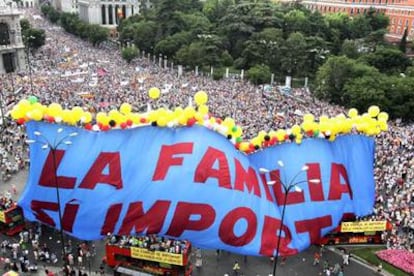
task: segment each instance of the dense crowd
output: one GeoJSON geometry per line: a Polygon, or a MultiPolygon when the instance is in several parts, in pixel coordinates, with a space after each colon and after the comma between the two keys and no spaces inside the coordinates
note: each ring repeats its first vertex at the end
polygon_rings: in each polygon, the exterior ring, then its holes
{"type": "MultiPolygon", "coordinates": [[[[87,107],[91,112],[106,111],[118,107],[125,102],[130,103],[136,111],[145,111],[149,102],[153,108],[165,106],[171,108],[177,106],[185,106],[196,91],[203,90],[208,92],[210,111],[217,117],[231,116],[244,128],[244,138],[251,138],[261,130],[286,128],[302,121],[302,114],[311,113],[316,117],[323,115],[333,116],[348,112],[343,108],[314,99],[308,89],[293,89],[291,95],[286,95],[273,91],[264,92],[264,87],[253,85],[237,76],[215,81],[205,75],[196,76],[194,71],[186,71],[180,77],[167,60],[168,68],[163,67],[164,61],[159,62],[158,58],[143,56],[128,64],[124,61],[116,47],[108,42],[94,49],[89,43],[66,33],[60,28],[42,19],[33,20],[34,10],[26,14],[36,27],[45,29],[47,34],[46,45],[31,54],[33,91],[30,91],[30,78],[27,72],[16,73],[0,76],[0,86],[7,111],[21,99],[31,95],[36,95],[42,104],[59,103],[65,108],[76,106],[87,107]],[[156,101],[149,99],[146,91],[155,86],[162,90],[162,97],[156,101]],[[14,92],[22,88],[18,94],[14,92]]],[[[391,248],[405,248],[414,251],[414,149],[414,126],[391,121],[389,131],[377,136],[375,173],[376,185],[376,203],[372,219],[387,219],[393,223],[393,230],[386,234],[387,246],[391,248]]],[[[13,174],[26,167],[28,157],[27,148],[24,144],[24,127],[10,122],[0,139],[1,176],[3,180],[9,179],[13,174]]]]}

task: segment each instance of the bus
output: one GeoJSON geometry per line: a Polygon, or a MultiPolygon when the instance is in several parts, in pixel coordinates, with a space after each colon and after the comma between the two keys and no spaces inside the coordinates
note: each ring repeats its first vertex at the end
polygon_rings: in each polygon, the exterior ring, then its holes
{"type": "Polygon", "coordinates": [[[11,206],[6,209],[4,209],[0,210],[0,233],[2,233],[6,235],[11,236],[15,235],[19,233],[23,230],[25,226],[23,212],[21,208],[17,205],[14,202],[11,206]]]}
{"type": "Polygon", "coordinates": [[[192,264],[190,260],[191,254],[191,242],[176,240],[150,235],[139,237],[121,237],[113,236],[106,242],[105,246],[106,254],[104,258],[105,263],[114,269],[114,275],[137,275],[141,276],[158,275],[183,276],[187,276],[191,275],[193,268],[192,264]]]}
{"type": "Polygon", "coordinates": [[[392,226],[390,222],[386,220],[355,220],[355,218],[350,221],[349,219],[343,220],[339,226],[335,229],[329,233],[320,240],[320,245],[333,245],[356,244],[384,244],[383,237],[383,232],[392,230],[392,226]]]}

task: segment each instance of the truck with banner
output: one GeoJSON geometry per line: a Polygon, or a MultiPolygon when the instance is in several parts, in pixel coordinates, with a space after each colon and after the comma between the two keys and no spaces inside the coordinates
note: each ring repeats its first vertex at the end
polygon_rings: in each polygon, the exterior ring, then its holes
{"type": "Polygon", "coordinates": [[[7,235],[11,236],[21,232],[24,228],[24,219],[22,209],[14,203],[11,206],[5,209],[0,210],[0,232],[7,235]]]}
{"type": "Polygon", "coordinates": [[[339,226],[327,235],[321,239],[320,244],[334,245],[339,244],[384,244],[383,235],[384,231],[389,231],[393,228],[390,222],[386,220],[355,220],[355,218],[351,220],[347,219],[343,220],[339,226]]]}
{"type": "Polygon", "coordinates": [[[114,236],[110,237],[105,246],[106,251],[105,260],[107,265],[114,268],[115,275],[160,275],[183,276],[191,275],[193,267],[190,260],[191,254],[191,243],[184,240],[174,240],[153,235],[148,236],[134,237],[124,237],[114,236]]]}

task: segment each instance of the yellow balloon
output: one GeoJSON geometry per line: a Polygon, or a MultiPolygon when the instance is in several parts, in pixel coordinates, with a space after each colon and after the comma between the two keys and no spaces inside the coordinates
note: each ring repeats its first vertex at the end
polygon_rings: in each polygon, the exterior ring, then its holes
{"type": "Polygon", "coordinates": [[[96,115],[96,120],[98,123],[102,123],[102,119],[107,116],[106,115],[104,112],[98,112],[96,115]]]}
{"type": "Polygon", "coordinates": [[[206,104],[208,100],[208,96],[206,92],[202,91],[198,91],[194,96],[195,103],[199,106],[202,105],[206,104]]]}
{"type": "Polygon", "coordinates": [[[297,135],[301,132],[301,129],[299,125],[294,125],[291,129],[292,134],[297,135]]]}
{"type": "Polygon", "coordinates": [[[348,112],[348,116],[349,118],[353,118],[357,116],[358,116],[358,110],[355,108],[351,108],[348,112]]]}
{"type": "Polygon", "coordinates": [[[89,112],[84,112],[81,118],[81,119],[83,122],[84,123],[90,123],[92,120],[92,114],[89,112]]]}
{"type": "Polygon", "coordinates": [[[202,115],[204,115],[208,114],[209,110],[208,106],[204,105],[199,105],[198,110],[202,115]]]}
{"type": "Polygon", "coordinates": [[[247,152],[245,151],[249,150],[249,146],[250,146],[249,142],[241,142],[239,146],[239,149],[244,152],[247,152]]]}
{"type": "Polygon", "coordinates": [[[196,112],[195,111],[193,107],[189,106],[187,106],[184,110],[184,114],[187,119],[194,117],[196,112]]]}
{"type": "Polygon", "coordinates": [[[368,113],[370,117],[375,117],[379,114],[380,110],[378,106],[372,105],[374,106],[369,107],[368,112],[368,113]]]}
{"type": "Polygon", "coordinates": [[[388,113],[384,112],[380,112],[378,115],[378,120],[382,120],[386,122],[388,121],[389,117],[388,113]]]}
{"type": "Polygon", "coordinates": [[[152,99],[158,99],[160,96],[160,89],[156,87],[153,87],[149,89],[149,97],[152,99]]]}
{"type": "Polygon", "coordinates": [[[82,108],[75,106],[77,107],[72,108],[72,114],[73,118],[75,121],[79,121],[84,112],[83,112],[82,108]]]}
{"type": "Polygon", "coordinates": [[[311,121],[309,122],[314,121],[314,115],[310,114],[305,114],[303,117],[303,121],[306,122],[311,121]]]}
{"type": "Polygon", "coordinates": [[[129,114],[129,112],[130,114],[132,110],[132,106],[131,105],[127,103],[123,103],[120,107],[120,112],[124,114],[125,115],[129,114]]]}
{"type": "Polygon", "coordinates": [[[43,117],[43,115],[40,109],[35,109],[31,111],[30,114],[31,119],[35,120],[36,121],[40,121],[43,117]]]}
{"type": "Polygon", "coordinates": [[[168,121],[166,117],[164,116],[160,116],[157,120],[157,125],[161,127],[165,127],[167,125],[168,121]]]}

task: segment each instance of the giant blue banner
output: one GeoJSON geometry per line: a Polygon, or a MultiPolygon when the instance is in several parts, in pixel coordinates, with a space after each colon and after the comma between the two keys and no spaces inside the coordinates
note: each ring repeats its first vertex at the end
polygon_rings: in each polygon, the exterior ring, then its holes
{"type": "Polygon", "coordinates": [[[216,248],[249,255],[274,255],[280,227],[282,228],[280,255],[292,255],[304,249],[337,226],[345,213],[354,213],[359,216],[370,214],[373,207],[375,190],[373,174],[374,152],[374,139],[360,135],[347,135],[339,137],[333,142],[322,139],[305,139],[302,144],[287,143],[268,148],[249,155],[239,152],[232,143],[216,132],[200,126],[176,128],[163,128],[148,126],[124,130],[114,130],[106,132],[95,132],[67,126],[34,121],[26,123],[29,140],[33,142],[30,147],[31,166],[27,186],[18,204],[23,208],[26,218],[51,225],[81,239],[90,240],[100,239],[110,233],[125,235],[140,233],[152,233],[189,240],[200,248],[216,248]],[[281,219],[284,203],[287,210],[281,227],[281,219]],[[62,217],[62,226],[59,222],[59,209],[62,217]]]}

